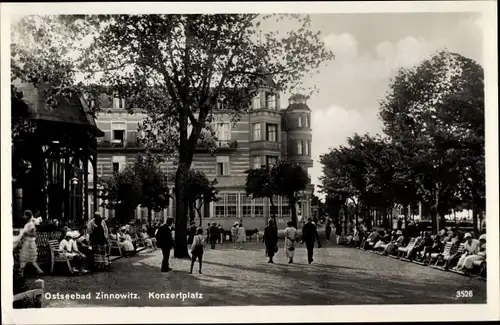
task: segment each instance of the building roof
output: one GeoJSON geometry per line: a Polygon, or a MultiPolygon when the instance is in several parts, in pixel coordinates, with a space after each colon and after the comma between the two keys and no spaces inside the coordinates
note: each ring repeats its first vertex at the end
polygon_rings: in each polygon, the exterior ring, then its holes
{"type": "Polygon", "coordinates": [[[28,105],[28,115],[34,120],[72,124],[87,127],[94,131],[96,135],[101,136],[105,133],[98,129],[93,115],[89,107],[86,102],[82,97],[77,95],[67,98],[60,96],[55,98],[58,104],[54,107],[47,104],[47,96],[43,94],[43,90],[48,89],[48,86],[41,85],[38,87],[28,83],[21,83],[15,86],[23,93],[22,101],[28,105]]]}

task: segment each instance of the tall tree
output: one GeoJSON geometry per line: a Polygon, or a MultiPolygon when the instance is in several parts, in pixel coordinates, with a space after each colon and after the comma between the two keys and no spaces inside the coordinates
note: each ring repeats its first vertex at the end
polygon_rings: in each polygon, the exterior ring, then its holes
{"type": "Polygon", "coordinates": [[[247,195],[251,195],[252,199],[259,198],[264,198],[268,199],[271,205],[271,209],[272,217],[276,225],[276,211],[273,198],[278,194],[271,172],[272,168],[268,166],[261,166],[260,168],[254,169],[250,169],[246,171],[247,176],[246,177],[245,190],[247,195]]]}
{"type": "Polygon", "coordinates": [[[140,180],[134,170],[133,166],[126,166],[123,170],[114,174],[111,178],[105,180],[99,179],[100,191],[97,193],[102,201],[102,206],[108,209],[115,209],[115,221],[119,223],[127,223],[134,219],[134,212],[140,203],[142,194],[142,185],[140,180]]]}
{"type": "Polygon", "coordinates": [[[186,186],[186,198],[189,207],[193,209],[197,212],[199,219],[199,226],[202,227],[202,215],[201,211],[202,207],[218,200],[217,195],[218,191],[216,187],[217,183],[216,179],[210,181],[202,171],[190,169],[188,174],[188,178],[186,186]]]}
{"type": "Polygon", "coordinates": [[[382,101],[380,114],[384,123],[384,132],[395,142],[412,149],[412,164],[417,174],[420,195],[432,205],[432,215],[434,230],[437,231],[439,214],[442,219],[450,206],[460,200],[460,184],[464,183],[463,176],[474,179],[473,183],[477,187],[470,193],[483,193],[484,188],[481,181],[484,177],[481,173],[484,160],[484,93],[483,70],[477,63],[458,54],[442,51],[413,68],[400,70],[391,85],[387,98],[382,101]],[[470,157],[465,164],[459,157],[470,157]]]}
{"type": "MultiPolygon", "coordinates": [[[[22,26],[34,38],[50,39],[50,42],[32,42],[42,48],[32,53],[42,54],[36,59],[37,65],[24,65],[23,73],[32,70],[38,71],[37,77],[49,80],[54,68],[63,72],[57,74],[57,85],[78,87],[93,95],[103,91],[129,99],[129,109],[142,108],[148,115],[141,128],[146,132],[147,146],[161,148],[166,156],[176,156],[178,166],[175,179],[175,198],[178,203],[176,211],[176,247],[174,253],[176,257],[188,256],[186,241],[187,210],[185,185],[196,147],[204,129],[211,129],[211,122],[220,111],[229,114],[235,121],[246,112],[261,86],[272,79],[272,86],[283,91],[300,91],[300,84],[305,76],[316,73],[323,62],[333,59],[333,54],[325,48],[319,32],[312,32],[309,17],[300,15],[283,15],[263,16],[255,14],[223,14],[207,15],[191,14],[187,15],[137,15],[63,16],[47,18],[42,21],[51,27],[42,29],[39,24],[27,23],[22,26]],[[87,43],[91,44],[81,51],[82,55],[76,60],[66,59],[71,51],[58,37],[45,37],[62,29],[76,39],[81,39],[84,28],[87,32],[87,43]],[[289,19],[296,21],[297,28],[286,33],[260,28],[261,24],[267,23],[272,19],[280,20],[289,19]],[[85,82],[77,82],[74,70],[85,71],[85,82]]],[[[84,46],[74,46],[78,51],[84,46]]],[[[25,50],[23,55],[30,56],[25,50]]]]}
{"type": "Polygon", "coordinates": [[[133,166],[133,170],[140,184],[141,188],[139,204],[148,210],[148,224],[151,225],[152,221],[152,215],[153,211],[160,211],[168,207],[170,198],[168,184],[168,177],[162,170],[159,165],[161,159],[157,156],[149,154],[138,156],[133,166]]]}
{"type": "Polygon", "coordinates": [[[271,178],[276,190],[276,194],[287,198],[291,212],[291,221],[296,228],[298,222],[297,218],[297,203],[301,196],[301,192],[306,190],[309,183],[311,182],[308,174],[302,166],[298,164],[285,161],[281,161],[272,167],[271,172],[271,178]]]}

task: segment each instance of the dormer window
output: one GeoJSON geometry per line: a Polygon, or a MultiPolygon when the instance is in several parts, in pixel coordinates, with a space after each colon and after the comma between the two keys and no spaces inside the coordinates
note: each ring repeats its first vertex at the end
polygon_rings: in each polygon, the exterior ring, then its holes
{"type": "Polygon", "coordinates": [[[276,108],[276,98],[273,93],[269,92],[266,92],[266,108],[271,110],[275,110],[276,108]]]}
{"type": "Polygon", "coordinates": [[[120,98],[115,96],[113,99],[113,108],[116,109],[125,109],[125,100],[124,98],[120,98]]]}

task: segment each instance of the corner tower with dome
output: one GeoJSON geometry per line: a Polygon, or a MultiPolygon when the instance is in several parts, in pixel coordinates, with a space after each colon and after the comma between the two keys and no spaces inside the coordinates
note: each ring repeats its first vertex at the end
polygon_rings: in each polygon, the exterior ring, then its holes
{"type": "MultiPolygon", "coordinates": [[[[301,94],[295,94],[290,97],[288,107],[282,111],[281,123],[282,135],[281,145],[282,147],[282,157],[292,162],[300,165],[308,172],[313,166],[313,160],[311,154],[312,139],[311,116],[311,110],[307,104],[307,97],[301,94]]],[[[298,211],[300,211],[299,219],[304,219],[311,216],[311,199],[314,191],[314,187],[311,183],[303,194],[298,207],[298,211]]]]}

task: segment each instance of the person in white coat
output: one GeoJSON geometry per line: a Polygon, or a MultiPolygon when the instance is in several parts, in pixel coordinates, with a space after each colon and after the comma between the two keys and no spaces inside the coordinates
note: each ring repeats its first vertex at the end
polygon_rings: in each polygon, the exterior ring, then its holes
{"type": "Polygon", "coordinates": [[[241,222],[239,225],[236,241],[238,244],[239,242],[239,248],[242,249],[243,249],[243,245],[246,241],[246,233],[245,229],[242,224],[241,222]]]}

